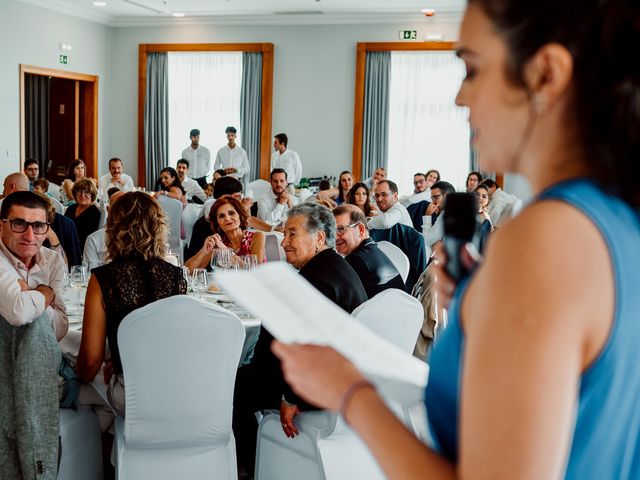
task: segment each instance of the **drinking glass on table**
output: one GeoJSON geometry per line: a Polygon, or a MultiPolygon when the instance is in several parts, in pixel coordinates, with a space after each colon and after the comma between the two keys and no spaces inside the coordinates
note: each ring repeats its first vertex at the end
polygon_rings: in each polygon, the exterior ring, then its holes
{"type": "Polygon", "coordinates": [[[188,267],[184,266],[181,267],[183,276],[187,285],[187,292],[192,292],[193,290],[192,278],[191,278],[188,267]]]}
{"type": "Polygon", "coordinates": [[[216,256],[216,260],[217,264],[220,268],[227,269],[231,268],[234,254],[232,249],[229,248],[225,249],[218,249],[216,256]]]}
{"type": "Polygon", "coordinates": [[[71,269],[69,276],[69,286],[74,289],[77,289],[76,299],[76,303],[75,308],[78,309],[80,308],[80,289],[87,286],[88,280],[88,274],[86,266],[82,265],[74,265],[71,269]]]}
{"type": "Polygon", "coordinates": [[[247,254],[242,257],[242,269],[244,270],[251,271],[257,269],[258,263],[258,258],[256,254],[247,254]]]}
{"type": "Polygon", "coordinates": [[[192,278],[194,290],[200,294],[200,296],[207,291],[208,286],[208,282],[207,273],[205,268],[197,268],[193,270],[192,278]]]}

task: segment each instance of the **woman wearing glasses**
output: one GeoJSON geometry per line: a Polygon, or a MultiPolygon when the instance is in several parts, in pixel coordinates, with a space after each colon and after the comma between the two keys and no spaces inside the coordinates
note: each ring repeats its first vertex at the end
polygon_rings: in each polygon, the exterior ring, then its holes
{"type": "Polygon", "coordinates": [[[98,230],[100,221],[100,211],[95,204],[97,193],[97,189],[93,181],[87,178],[82,178],[75,182],[72,188],[72,193],[76,203],[69,206],[65,212],[65,216],[73,220],[77,230],[81,251],[83,250],[87,237],[92,233],[98,230]]]}

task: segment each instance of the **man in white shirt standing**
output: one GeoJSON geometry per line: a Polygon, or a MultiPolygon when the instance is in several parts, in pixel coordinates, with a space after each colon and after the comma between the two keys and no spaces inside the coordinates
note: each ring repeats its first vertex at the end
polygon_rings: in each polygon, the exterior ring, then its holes
{"type": "Polygon", "coordinates": [[[369,219],[368,223],[369,229],[388,229],[398,223],[406,225],[413,228],[413,223],[407,210],[398,200],[398,188],[394,181],[387,180],[380,180],[375,187],[375,199],[378,206],[382,213],[369,219]]]}
{"type": "Polygon", "coordinates": [[[272,171],[277,168],[284,169],[287,173],[288,182],[292,184],[299,184],[302,177],[302,167],[300,157],[295,151],[287,149],[288,141],[287,134],[281,133],[275,136],[273,145],[275,150],[271,157],[270,170],[272,171]]]}
{"type": "Polygon", "coordinates": [[[241,147],[235,143],[237,130],[232,126],[228,126],[225,131],[228,142],[225,146],[218,150],[214,166],[214,170],[223,169],[226,175],[230,175],[242,182],[244,177],[246,179],[250,172],[250,167],[248,157],[246,151],[241,147]]]}
{"type": "Polygon", "coordinates": [[[177,160],[176,171],[179,179],[187,197],[187,201],[202,204],[206,200],[206,196],[201,186],[193,179],[188,176],[188,172],[190,164],[188,160],[184,159],[177,160]]]}
{"type": "Polygon", "coordinates": [[[286,170],[281,168],[277,168],[272,170],[270,177],[272,191],[258,199],[258,218],[268,223],[274,227],[285,221],[288,209],[299,203],[298,198],[290,196],[286,191],[288,183],[286,170]]]}
{"type": "Polygon", "coordinates": [[[124,192],[133,191],[134,187],[133,178],[123,172],[123,161],[119,158],[111,158],[109,161],[109,173],[100,177],[98,186],[102,191],[104,196],[109,189],[114,187],[124,192]]]}
{"type": "Polygon", "coordinates": [[[0,212],[1,221],[0,226],[0,288],[4,296],[0,304],[0,315],[10,324],[18,326],[30,323],[46,312],[57,340],[62,339],[68,330],[68,321],[63,300],[65,262],[59,254],[42,246],[50,227],[47,221],[47,201],[34,193],[26,191],[19,191],[11,194],[4,199],[0,212]]]}
{"type": "Polygon", "coordinates": [[[190,132],[191,145],[182,151],[182,158],[188,160],[192,169],[193,179],[203,188],[207,182],[207,177],[211,168],[211,155],[209,150],[205,147],[199,144],[200,129],[192,129],[190,132]]]}

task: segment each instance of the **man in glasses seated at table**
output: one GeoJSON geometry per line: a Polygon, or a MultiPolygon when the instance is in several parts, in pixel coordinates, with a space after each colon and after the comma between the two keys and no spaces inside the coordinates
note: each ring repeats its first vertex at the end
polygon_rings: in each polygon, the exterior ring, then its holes
{"type": "Polygon", "coordinates": [[[336,220],[336,249],[356,272],[362,283],[369,299],[386,289],[394,288],[406,291],[405,284],[399,272],[391,261],[370,237],[366,219],[363,212],[356,205],[344,204],[333,209],[333,213],[336,220]]]}
{"type": "Polygon", "coordinates": [[[4,199],[0,208],[0,290],[4,293],[0,304],[0,315],[10,324],[18,326],[30,323],[44,313],[48,315],[57,340],[62,339],[68,330],[68,321],[63,300],[65,262],[59,254],[42,246],[50,227],[47,218],[47,201],[35,193],[24,191],[19,191],[10,194],[4,199]]]}

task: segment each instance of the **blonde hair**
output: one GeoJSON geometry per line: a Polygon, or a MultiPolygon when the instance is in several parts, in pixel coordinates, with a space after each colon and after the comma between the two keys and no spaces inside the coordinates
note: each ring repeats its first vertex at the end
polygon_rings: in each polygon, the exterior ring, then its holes
{"type": "Polygon", "coordinates": [[[147,260],[154,258],[163,258],[166,253],[166,244],[168,233],[168,225],[166,217],[159,203],[147,194],[142,192],[129,192],[121,195],[110,206],[106,229],[106,245],[108,256],[111,260],[137,255],[147,260]]]}

